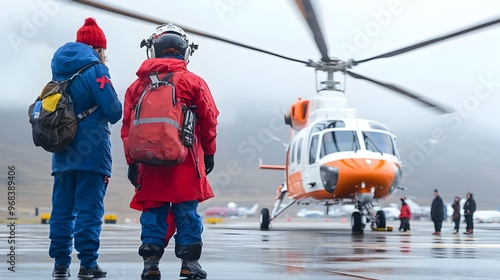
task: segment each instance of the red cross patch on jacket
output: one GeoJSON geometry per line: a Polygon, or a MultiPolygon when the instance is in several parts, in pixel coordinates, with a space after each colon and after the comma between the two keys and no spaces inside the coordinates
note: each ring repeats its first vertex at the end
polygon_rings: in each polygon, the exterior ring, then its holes
{"type": "Polygon", "coordinates": [[[102,89],[104,89],[106,83],[107,83],[111,84],[111,80],[107,77],[105,76],[107,75],[102,75],[102,77],[96,79],[96,82],[100,84],[99,88],[102,89]]]}

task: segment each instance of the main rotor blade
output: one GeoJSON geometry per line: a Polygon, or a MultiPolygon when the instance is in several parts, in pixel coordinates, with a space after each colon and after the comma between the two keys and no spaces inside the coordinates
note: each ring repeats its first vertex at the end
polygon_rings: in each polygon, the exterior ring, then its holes
{"type": "Polygon", "coordinates": [[[259,52],[267,54],[292,61],[302,63],[307,65],[310,62],[306,61],[292,58],[268,51],[258,48],[247,45],[234,41],[221,37],[187,27],[172,22],[159,19],[126,10],[121,8],[115,7],[92,1],[84,0],[72,0],[75,2],[86,5],[113,13],[136,19],[150,23],[161,25],[168,23],[172,23],[183,29],[185,32],[197,35],[203,37],[215,40],[234,45],[259,52]]]}
{"type": "Polygon", "coordinates": [[[451,113],[453,111],[446,107],[447,106],[440,105],[433,101],[427,100],[423,97],[416,94],[403,89],[399,86],[378,81],[359,74],[354,73],[350,71],[346,71],[347,74],[354,78],[365,80],[369,81],[378,85],[386,88],[413,99],[420,103],[433,108],[439,112],[444,114],[451,113]]]}
{"type": "Polygon", "coordinates": [[[490,26],[496,24],[500,23],[500,18],[494,20],[467,28],[460,31],[436,38],[403,48],[383,54],[366,59],[357,61],[353,61],[353,65],[356,65],[373,60],[381,58],[386,58],[394,56],[401,54],[423,47],[442,41],[471,32],[490,26]]]}
{"type": "Polygon", "coordinates": [[[315,41],[322,56],[321,60],[325,62],[329,62],[331,61],[328,56],[328,52],[326,44],[320,28],[313,8],[309,0],[296,0],[296,3],[301,12],[313,33],[315,41]]]}

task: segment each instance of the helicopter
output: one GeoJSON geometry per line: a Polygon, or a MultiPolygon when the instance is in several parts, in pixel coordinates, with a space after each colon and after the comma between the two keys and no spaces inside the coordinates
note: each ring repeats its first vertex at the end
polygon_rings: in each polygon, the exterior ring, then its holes
{"type": "MultiPolygon", "coordinates": [[[[499,23],[500,19],[496,19],[443,36],[366,59],[344,61],[330,56],[311,1],[305,0],[296,0],[296,4],[309,27],[321,56],[320,60],[308,60],[296,59],[176,24],[188,33],[230,44],[302,64],[312,68],[318,73],[326,73],[326,79],[316,88],[317,96],[307,99],[300,99],[291,106],[289,111],[284,117],[285,124],[290,126],[291,135],[286,154],[286,164],[282,166],[259,165],[263,169],[277,169],[285,172],[285,180],[277,189],[274,206],[271,212],[266,208],[262,209],[260,215],[260,229],[268,230],[271,222],[293,204],[322,204],[328,208],[333,205],[354,205],[356,210],[351,214],[351,225],[353,233],[362,233],[368,224],[373,228],[386,228],[384,211],[373,212],[373,207],[377,202],[386,198],[399,189],[403,172],[401,155],[396,137],[386,125],[374,120],[359,119],[354,108],[348,108],[345,93],[345,76],[363,80],[390,90],[444,114],[452,112],[448,107],[396,85],[376,80],[351,71],[355,66],[374,60],[392,57],[499,23]],[[344,84],[339,82],[338,75],[344,76],[344,84]]],[[[93,1],[81,0],[73,1],[139,20],[160,25],[167,23],[166,21],[93,1]]]]}
{"type": "Polygon", "coordinates": [[[331,205],[353,205],[356,210],[351,213],[351,227],[353,233],[362,233],[368,223],[372,229],[386,229],[385,211],[374,211],[375,204],[391,195],[398,189],[406,189],[400,186],[403,170],[403,165],[396,137],[386,125],[377,121],[357,118],[355,108],[348,108],[342,84],[333,78],[336,72],[368,81],[410,98],[443,114],[453,113],[451,109],[400,87],[354,73],[349,70],[355,66],[372,60],[394,56],[494,24],[499,23],[499,19],[397,50],[363,60],[352,60],[344,61],[330,57],[312,5],[310,0],[295,0],[296,4],[311,30],[322,58],[318,61],[310,61],[305,65],[327,73],[327,78],[317,90],[318,96],[305,100],[299,100],[293,104],[284,118],[286,124],[291,127],[292,133],[287,153],[285,166],[259,165],[263,169],[280,169],[285,171],[285,181],[277,187],[275,201],[272,211],[267,208],[261,209],[260,226],[261,230],[268,230],[271,221],[293,204],[321,204],[327,207],[326,215],[331,205]]]}

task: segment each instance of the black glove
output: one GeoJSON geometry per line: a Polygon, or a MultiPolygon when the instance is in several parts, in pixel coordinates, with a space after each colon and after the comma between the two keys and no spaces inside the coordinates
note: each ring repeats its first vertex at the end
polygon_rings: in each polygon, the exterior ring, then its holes
{"type": "Polygon", "coordinates": [[[135,164],[132,164],[128,165],[128,178],[132,185],[136,188],[140,187],[139,186],[138,182],[138,178],[139,172],[137,164],[133,163],[135,164]]]}
{"type": "Polygon", "coordinates": [[[214,167],[214,155],[204,155],[204,158],[205,170],[207,176],[213,169],[214,167]]]}

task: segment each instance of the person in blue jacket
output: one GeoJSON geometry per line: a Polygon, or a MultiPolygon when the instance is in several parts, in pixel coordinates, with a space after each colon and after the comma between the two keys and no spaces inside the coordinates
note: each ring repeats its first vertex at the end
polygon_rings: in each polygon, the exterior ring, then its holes
{"type": "Polygon", "coordinates": [[[66,90],[73,100],[75,113],[80,114],[97,105],[96,110],[79,122],[77,133],[69,148],[52,154],[52,175],[54,179],[52,198],[52,209],[50,219],[50,239],[49,256],[55,260],[52,277],[70,277],[71,254],[73,245],[78,253],[77,257],[80,261],[79,277],[94,278],[105,277],[107,273],[99,267],[97,263],[101,229],[104,212],[104,198],[112,168],[110,133],[109,124],[113,124],[120,120],[122,115],[122,105],[111,82],[108,69],[105,64],[107,43],[104,33],[93,18],[87,18],[83,26],[77,31],[76,42],[68,42],[54,53],[51,64],[53,79],[60,81],[66,80],[85,66],[91,63],[99,62],[87,68],[71,82],[66,90]]]}

